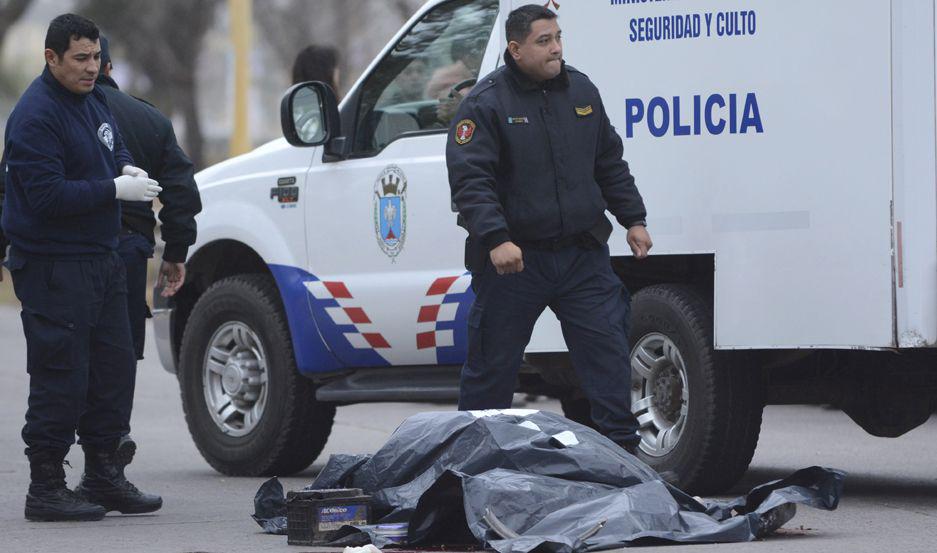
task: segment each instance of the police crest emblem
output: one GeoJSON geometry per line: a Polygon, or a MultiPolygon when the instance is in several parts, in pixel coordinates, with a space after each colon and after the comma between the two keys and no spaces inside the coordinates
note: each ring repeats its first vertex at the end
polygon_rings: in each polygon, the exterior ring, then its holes
{"type": "Polygon", "coordinates": [[[392,165],[385,168],[375,180],[373,206],[374,226],[378,244],[384,253],[392,259],[396,258],[401,252],[405,244],[407,218],[406,205],[407,178],[399,167],[392,165]]]}
{"type": "Polygon", "coordinates": [[[99,139],[109,150],[113,152],[114,146],[114,136],[113,131],[109,124],[105,122],[98,128],[97,135],[99,139]]]}
{"type": "Polygon", "coordinates": [[[455,142],[460,145],[464,145],[468,143],[472,140],[476,128],[476,124],[471,119],[464,119],[459,121],[455,129],[455,142]]]}

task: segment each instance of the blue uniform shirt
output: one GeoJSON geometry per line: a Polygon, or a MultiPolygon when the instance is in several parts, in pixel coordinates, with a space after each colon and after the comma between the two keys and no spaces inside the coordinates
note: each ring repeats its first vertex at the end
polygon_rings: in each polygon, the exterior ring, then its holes
{"type": "Polygon", "coordinates": [[[120,210],[113,181],[125,165],[132,165],[133,161],[122,141],[113,117],[102,92],[96,88],[87,95],[74,94],[61,85],[47,69],[30,84],[6,122],[4,155],[0,166],[5,178],[4,202],[0,223],[13,248],[28,254],[63,256],[81,256],[116,250],[120,228],[120,210]]]}

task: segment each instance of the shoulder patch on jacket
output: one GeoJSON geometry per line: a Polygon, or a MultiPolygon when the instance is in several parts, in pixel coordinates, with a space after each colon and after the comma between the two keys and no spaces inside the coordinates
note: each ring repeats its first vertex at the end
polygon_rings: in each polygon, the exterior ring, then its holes
{"type": "Polygon", "coordinates": [[[476,127],[475,122],[470,119],[462,119],[456,124],[454,139],[457,144],[464,145],[472,141],[476,127]]]}

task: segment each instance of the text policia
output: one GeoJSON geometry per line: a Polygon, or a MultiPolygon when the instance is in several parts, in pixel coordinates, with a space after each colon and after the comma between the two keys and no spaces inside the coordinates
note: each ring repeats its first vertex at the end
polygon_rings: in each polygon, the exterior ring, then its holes
{"type": "Polygon", "coordinates": [[[647,102],[639,98],[626,98],[626,138],[635,137],[635,125],[644,121],[650,134],[658,138],[671,134],[677,136],[734,134],[763,133],[764,128],[756,94],[752,92],[745,94],[724,94],[697,95],[684,99],[679,96],[668,98],[657,96],[647,102]]]}

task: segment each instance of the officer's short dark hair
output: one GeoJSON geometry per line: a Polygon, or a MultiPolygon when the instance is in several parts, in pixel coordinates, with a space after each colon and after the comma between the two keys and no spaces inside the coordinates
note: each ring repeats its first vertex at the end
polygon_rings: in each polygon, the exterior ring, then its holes
{"type": "Polygon", "coordinates": [[[92,41],[98,40],[100,35],[99,30],[93,21],[79,15],[69,13],[58,16],[52,20],[48,28],[45,40],[45,48],[53,50],[60,59],[68,49],[71,41],[86,38],[92,41]]]}
{"type": "Polygon", "coordinates": [[[543,19],[552,20],[558,18],[556,13],[540,5],[529,4],[520,7],[512,11],[509,15],[505,24],[506,36],[509,42],[514,41],[519,43],[524,41],[530,33],[533,22],[543,19]]]}

